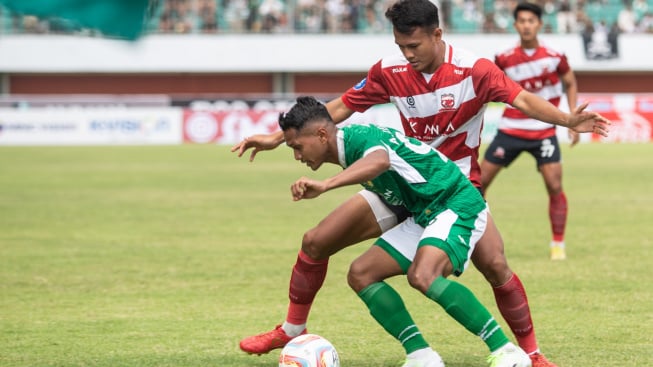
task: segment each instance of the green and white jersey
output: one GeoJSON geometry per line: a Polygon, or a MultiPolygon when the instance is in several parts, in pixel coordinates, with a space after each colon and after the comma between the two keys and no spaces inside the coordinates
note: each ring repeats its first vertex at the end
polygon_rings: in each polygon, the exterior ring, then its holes
{"type": "Polygon", "coordinates": [[[344,169],[371,152],[382,149],[389,153],[390,169],[372,180],[362,184],[367,189],[378,194],[391,204],[405,206],[413,215],[415,222],[425,228],[436,215],[448,209],[453,210],[462,218],[475,216],[485,208],[485,202],[479,192],[461,172],[458,166],[438,151],[414,138],[406,137],[403,133],[390,128],[371,125],[350,125],[338,130],[338,146],[339,162],[344,169]]]}

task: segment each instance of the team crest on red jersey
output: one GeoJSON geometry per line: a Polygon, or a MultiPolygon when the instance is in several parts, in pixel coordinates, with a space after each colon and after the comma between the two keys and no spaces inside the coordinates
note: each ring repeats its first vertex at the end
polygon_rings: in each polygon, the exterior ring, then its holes
{"type": "Polygon", "coordinates": [[[441,95],[441,104],[442,108],[447,109],[453,109],[455,105],[455,103],[454,94],[450,93],[445,94],[441,95]]]}

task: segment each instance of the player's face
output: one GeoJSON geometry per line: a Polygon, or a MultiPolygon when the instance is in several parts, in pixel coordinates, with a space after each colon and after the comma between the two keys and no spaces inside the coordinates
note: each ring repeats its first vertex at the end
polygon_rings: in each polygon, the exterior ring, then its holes
{"type": "Polygon", "coordinates": [[[522,42],[526,43],[535,41],[538,33],[542,25],[541,20],[533,13],[529,11],[519,11],[516,19],[514,23],[514,28],[519,34],[522,42]]]}
{"type": "Polygon", "coordinates": [[[326,160],[328,145],[325,131],[321,124],[312,124],[305,127],[299,132],[295,129],[289,129],[283,132],[286,143],[293,151],[295,159],[304,163],[314,171],[318,169],[326,160]]]}
{"type": "Polygon", "coordinates": [[[410,62],[412,68],[420,72],[432,74],[437,68],[442,55],[439,55],[439,44],[443,31],[439,28],[432,30],[426,28],[418,27],[409,35],[400,33],[395,30],[394,35],[395,42],[398,46],[406,59],[410,62]]]}

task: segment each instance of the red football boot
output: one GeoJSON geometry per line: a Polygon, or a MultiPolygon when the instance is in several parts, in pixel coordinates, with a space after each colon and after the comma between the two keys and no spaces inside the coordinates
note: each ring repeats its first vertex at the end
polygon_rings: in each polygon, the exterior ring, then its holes
{"type": "Polygon", "coordinates": [[[539,353],[529,354],[532,363],[532,367],[557,367],[557,365],[549,361],[543,354],[539,353]]]}
{"type": "MultiPolygon", "coordinates": [[[[271,331],[248,337],[240,341],[240,348],[245,352],[251,354],[259,354],[257,355],[265,354],[275,349],[282,348],[295,337],[288,336],[282,328],[281,325],[278,325],[271,331]]],[[[305,328],[300,335],[308,333],[305,328]]]]}

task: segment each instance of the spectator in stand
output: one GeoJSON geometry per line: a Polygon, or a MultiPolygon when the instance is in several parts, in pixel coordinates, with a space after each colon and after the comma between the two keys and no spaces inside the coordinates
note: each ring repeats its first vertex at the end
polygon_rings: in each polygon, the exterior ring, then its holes
{"type": "Polygon", "coordinates": [[[283,2],[279,0],[263,0],[258,9],[261,20],[261,31],[267,33],[277,33],[283,31],[286,27],[285,6],[283,2]]]}
{"type": "Polygon", "coordinates": [[[163,8],[161,12],[159,24],[159,31],[163,33],[190,33],[193,29],[193,20],[197,17],[193,13],[187,0],[167,0],[163,2],[163,8]]]}
{"type": "Polygon", "coordinates": [[[642,19],[649,11],[650,7],[649,8],[648,0],[634,0],[632,3],[632,8],[635,14],[636,20],[638,24],[642,19]]]}
{"type": "Polygon", "coordinates": [[[218,28],[216,12],[216,4],[214,0],[200,0],[198,8],[198,12],[200,19],[201,24],[199,28],[202,33],[216,33],[218,28]]]}
{"type": "Polygon", "coordinates": [[[224,15],[228,29],[231,32],[238,33],[243,32],[246,28],[246,22],[249,16],[249,10],[247,0],[225,0],[224,7],[224,15]]]}
{"type": "Polygon", "coordinates": [[[512,23],[512,19],[511,8],[508,3],[508,1],[495,1],[494,4],[494,21],[497,26],[501,31],[501,33],[505,33],[508,29],[510,24],[512,23]]]}
{"type": "Polygon", "coordinates": [[[618,14],[617,22],[618,28],[621,33],[633,33],[636,28],[636,22],[635,15],[630,4],[625,4],[618,14]]]}
{"type": "Polygon", "coordinates": [[[261,20],[259,14],[259,8],[260,4],[258,0],[247,0],[247,5],[248,13],[247,11],[248,16],[245,22],[246,27],[245,27],[248,32],[260,32],[261,28],[261,20]]]}
{"type": "Polygon", "coordinates": [[[646,33],[653,34],[653,12],[649,12],[644,15],[638,24],[637,28],[638,32],[642,33],[646,33]]]}
{"type": "Polygon", "coordinates": [[[488,13],[485,13],[484,15],[482,27],[482,32],[485,33],[504,33],[504,30],[500,29],[496,24],[494,20],[495,16],[496,15],[492,12],[488,13]]]}
{"type": "Polygon", "coordinates": [[[296,4],[294,20],[293,24],[295,32],[304,33],[318,33],[322,27],[322,9],[316,2],[316,0],[298,0],[296,4]]]}
{"type": "Polygon", "coordinates": [[[344,0],[344,11],[342,15],[340,28],[342,32],[347,33],[357,33],[359,29],[359,0],[344,0]]]}
{"type": "Polygon", "coordinates": [[[576,14],[572,10],[571,6],[568,0],[563,0],[558,3],[557,12],[557,32],[562,34],[571,33],[575,33],[577,29],[576,14]]]}
{"type": "Polygon", "coordinates": [[[40,34],[47,33],[49,27],[47,21],[40,20],[38,17],[29,15],[22,18],[22,28],[25,33],[40,34]]]}

